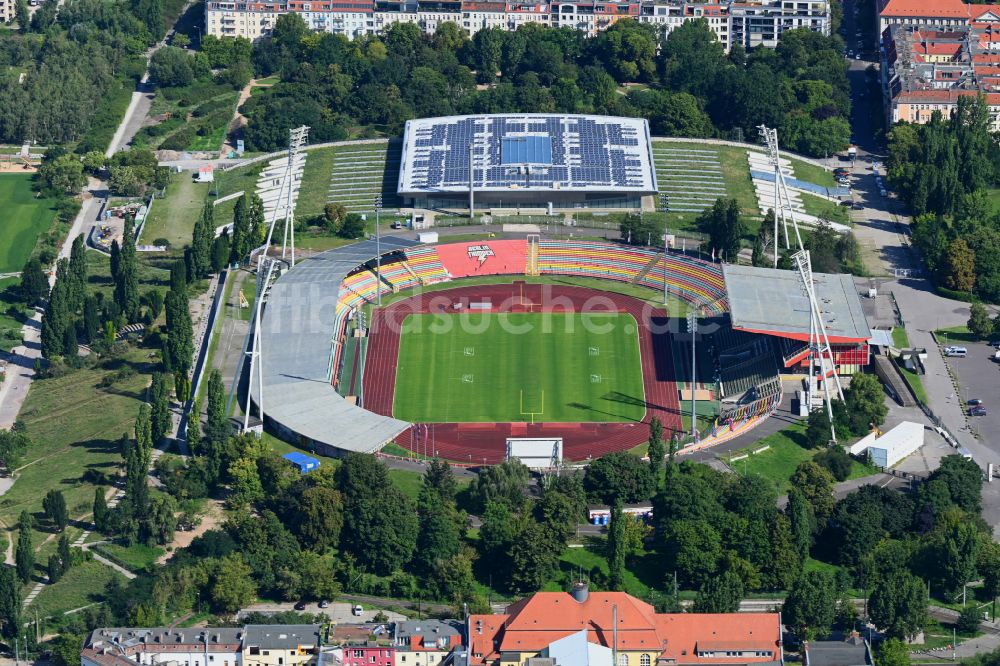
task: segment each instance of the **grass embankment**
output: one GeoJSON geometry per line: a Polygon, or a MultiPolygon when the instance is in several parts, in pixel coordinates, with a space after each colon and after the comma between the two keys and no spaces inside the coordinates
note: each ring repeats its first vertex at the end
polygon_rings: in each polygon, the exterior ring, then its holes
{"type": "Polygon", "coordinates": [[[646,411],[636,323],[632,316],[616,314],[470,313],[459,315],[412,315],[404,321],[399,356],[394,415],[405,420],[436,422],[574,421],[628,422],[641,420],[646,411]]]}
{"type": "MultiPolygon", "coordinates": [[[[897,365],[901,371],[902,376],[904,380],[911,389],[918,400],[926,404],[928,399],[920,377],[916,372],[905,367],[901,362],[897,362],[897,365]]],[[[892,330],[893,344],[897,349],[906,349],[910,347],[908,335],[904,328],[896,327],[892,330]]]]}
{"type": "Polygon", "coordinates": [[[194,226],[200,215],[212,184],[194,182],[191,171],[171,174],[171,178],[164,197],[154,201],[142,233],[141,243],[151,244],[158,239],[165,239],[169,244],[173,254],[179,252],[185,244],[190,244],[194,226]]]}

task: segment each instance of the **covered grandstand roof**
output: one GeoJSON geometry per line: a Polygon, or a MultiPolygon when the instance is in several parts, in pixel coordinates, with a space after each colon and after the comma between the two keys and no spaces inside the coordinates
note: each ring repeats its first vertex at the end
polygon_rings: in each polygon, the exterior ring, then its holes
{"type": "MultiPolygon", "coordinates": [[[[366,241],[328,251],[300,263],[275,282],[270,291],[261,326],[261,352],[264,392],[264,411],[267,417],[302,436],[344,450],[360,452],[375,452],[411,424],[406,422],[372,413],[350,403],[337,393],[332,385],[330,364],[334,350],[334,321],[340,286],[346,275],[376,255],[376,242],[366,241]]],[[[386,236],[381,242],[382,254],[417,245],[415,241],[386,236]]],[[[255,403],[259,397],[259,390],[255,381],[253,396],[255,403]]]]}
{"type": "Polygon", "coordinates": [[[474,156],[474,188],[478,191],[539,191],[562,190],[584,192],[613,190],[623,192],[653,194],[657,188],[647,121],[643,119],[563,114],[506,114],[500,115],[456,116],[408,120],[405,128],[398,191],[401,195],[468,192],[470,185],[470,147],[474,156]]]}
{"type": "MultiPolygon", "coordinates": [[[[733,329],[803,340],[808,340],[810,328],[810,312],[808,300],[797,271],[726,264],[722,266],[733,329]]],[[[830,341],[834,343],[864,343],[872,336],[865,317],[859,295],[851,275],[814,273],[814,283],[830,341]]]]}

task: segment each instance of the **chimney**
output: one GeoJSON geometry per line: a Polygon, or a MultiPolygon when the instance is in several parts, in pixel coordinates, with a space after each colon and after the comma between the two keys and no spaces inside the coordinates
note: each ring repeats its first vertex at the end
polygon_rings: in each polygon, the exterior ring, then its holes
{"type": "Polygon", "coordinates": [[[579,581],[574,584],[570,593],[572,598],[579,603],[584,603],[587,599],[589,595],[589,587],[587,582],[583,581],[579,581]]]}

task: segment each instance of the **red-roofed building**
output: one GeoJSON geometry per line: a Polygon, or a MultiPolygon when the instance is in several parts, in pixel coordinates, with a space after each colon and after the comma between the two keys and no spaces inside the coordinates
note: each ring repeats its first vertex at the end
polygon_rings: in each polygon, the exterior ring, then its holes
{"type": "Polygon", "coordinates": [[[526,659],[543,653],[554,643],[585,631],[587,642],[612,650],[615,666],[678,666],[710,663],[714,666],[783,663],[780,615],[775,613],[709,614],[658,614],[651,605],[622,592],[588,592],[586,585],[577,585],[572,594],[541,592],[513,604],[502,615],[472,615],[469,620],[470,663],[479,666],[519,666],[526,659]]]}

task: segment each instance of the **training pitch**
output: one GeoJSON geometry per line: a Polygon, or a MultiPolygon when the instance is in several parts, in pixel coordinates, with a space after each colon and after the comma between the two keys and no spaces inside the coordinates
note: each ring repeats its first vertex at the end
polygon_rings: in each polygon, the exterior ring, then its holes
{"type": "Polygon", "coordinates": [[[0,174],[0,200],[4,212],[0,222],[0,273],[20,271],[34,249],[38,236],[47,231],[55,216],[52,206],[53,202],[46,198],[36,198],[31,185],[31,174],[0,174]]]}
{"type": "Polygon", "coordinates": [[[642,420],[646,410],[638,333],[635,319],[627,313],[524,313],[468,312],[461,314],[410,314],[403,322],[397,368],[393,416],[414,422],[630,422],[642,420]]]}

